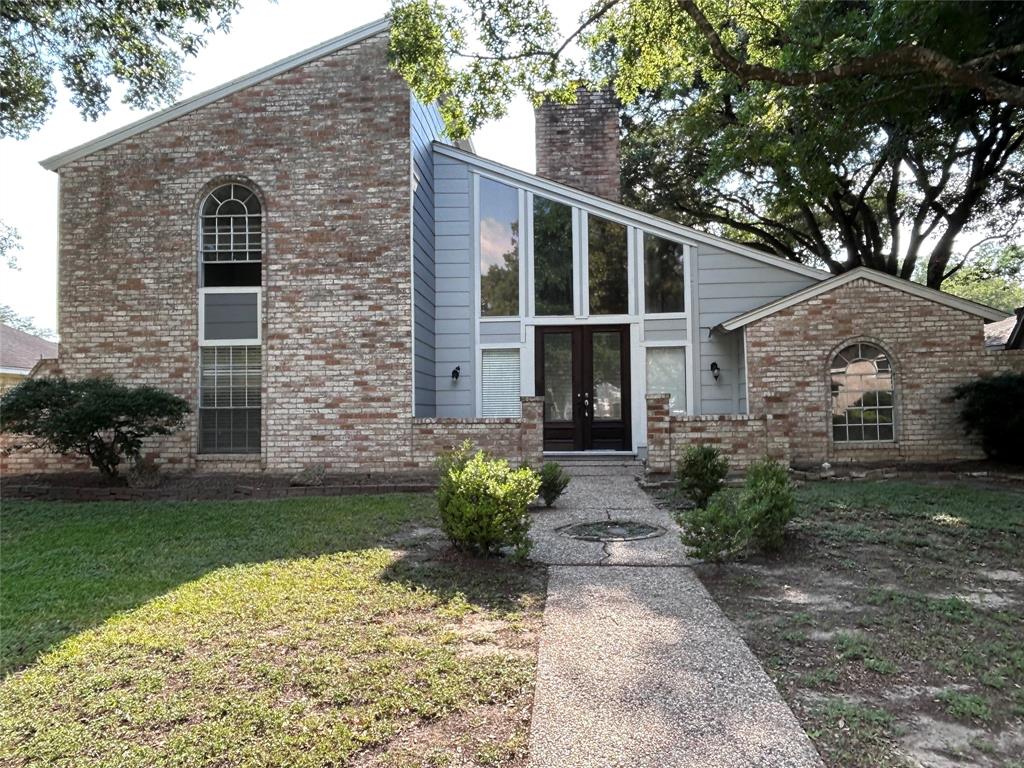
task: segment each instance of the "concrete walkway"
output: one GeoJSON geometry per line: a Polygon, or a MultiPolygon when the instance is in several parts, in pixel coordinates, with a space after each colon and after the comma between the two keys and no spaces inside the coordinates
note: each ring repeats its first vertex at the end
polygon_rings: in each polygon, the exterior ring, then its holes
{"type": "Polygon", "coordinates": [[[533,558],[551,564],[530,738],[530,765],[535,768],[700,766],[704,768],[760,766],[767,768],[822,766],[816,751],[752,653],[691,571],[673,521],[639,489],[629,467],[571,467],[574,481],[555,509],[535,513],[533,558]],[[607,543],[573,540],[559,531],[563,526],[603,519],[642,521],[667,529],[664,536],[636,541],[607,543]]]}

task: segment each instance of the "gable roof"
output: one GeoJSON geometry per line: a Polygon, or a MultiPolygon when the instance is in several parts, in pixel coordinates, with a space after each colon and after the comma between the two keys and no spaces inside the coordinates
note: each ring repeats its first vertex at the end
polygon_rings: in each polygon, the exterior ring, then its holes
{"type": "Polygon", "coordinates": [[[434,151],[444,156],[456,159],[496,177],[505,179],[519,185],[570,203],[579,203],[614,216],[627,219],[650,230],[712,246],[818,280],[826,280],[830,273],[788,260],[716,235],[712,235],[583,191],[570,186],[528,173],[443,143],[434,141],[434,151]]]}
{"type": "Polygon", "coordinates": [[[343,34],[175,104],[167,108],[80,145],[42,160],[40,164],[47,170],[56,170],[68,163],[91,154],[151,128],[170,121],[231,94],[287,71],[329,55],[387,30],[390,26],[390,18],[385,17],[348,31],[343,34]]]}
{"type": "Polygon", "coordinates": [[[718,325],[714,330],[732,331],[785,309],[859,279],[863,279],[992,321],[1003,319],[1004,313],[999,310],[884,273],[864,267],[859,267],[796,292],[732,318],[718,325]]]}
{"type": "Polygon", "coordinates": [[[23,373],[27,375],[40,359],[57,357],[58,344],[42,338],[17,329],[3,323],[0,327],[0,371],[7,373],[23,373]]]}

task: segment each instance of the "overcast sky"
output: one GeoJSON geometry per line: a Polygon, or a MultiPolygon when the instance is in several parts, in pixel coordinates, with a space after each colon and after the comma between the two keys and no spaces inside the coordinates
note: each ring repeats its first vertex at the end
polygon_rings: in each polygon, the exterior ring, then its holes
{"type": "MultiPolygon", "coordinates": [[[[115,98],[108,113],[96,122],[83,121],[62,90],[58,104],[43,128],[25,140],[0,139],[0,219],[17,229],[22,240],[18,272],[0,265],[0,303],[9,304],[16,312],[34,318],[37,325],[56,329],[57,195],[57,174],[43,169],[37,162],[136,120],[148,113],[127,108],[115,98]]],[[[366,0],[356,3],[327,0],[247,0],[235,19],[229,33],[213,36],[201,54],[185,63],[190,75],[179,97],[186,98],[386,15],[390,7],[388,0],[366,0]]],[[[532,108],[522,99],[511,105],[510,114],[501,121],[485,127],[473,140],[479,154],[527,171],[534,171],[532,108]]],[[[563,15],[563,22],[567,27],[587,4],[586,0],[561,0],[553,4],[563,15]]]]}

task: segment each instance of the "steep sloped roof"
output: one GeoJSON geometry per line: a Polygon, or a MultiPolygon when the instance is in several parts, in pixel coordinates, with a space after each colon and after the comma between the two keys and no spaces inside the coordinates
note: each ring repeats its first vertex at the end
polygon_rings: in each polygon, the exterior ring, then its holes
{"type": "Polygon", "coordinates": [[[39,360],[45,358],[53,358],[57,356],[58,347],[56,343],[3,324],[0,327],[0,368],[3,372],[28,373],[39,360]]]}

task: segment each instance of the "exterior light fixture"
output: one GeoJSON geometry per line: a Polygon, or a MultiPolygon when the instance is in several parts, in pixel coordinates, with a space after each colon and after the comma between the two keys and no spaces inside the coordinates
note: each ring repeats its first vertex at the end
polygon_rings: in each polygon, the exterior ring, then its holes
{"type": "Polygon", "coordinates": [[[458,380],[460,376],[461,370],[461,366],[456,366],[451,373],[451,377],[454,382],[458,380]]]}
{"type": "Polygon", "coordinates": [[[710,366],[710,370],[716,382],[720,379],[721,370],[717,362],[712,362],[710,366]]]}

